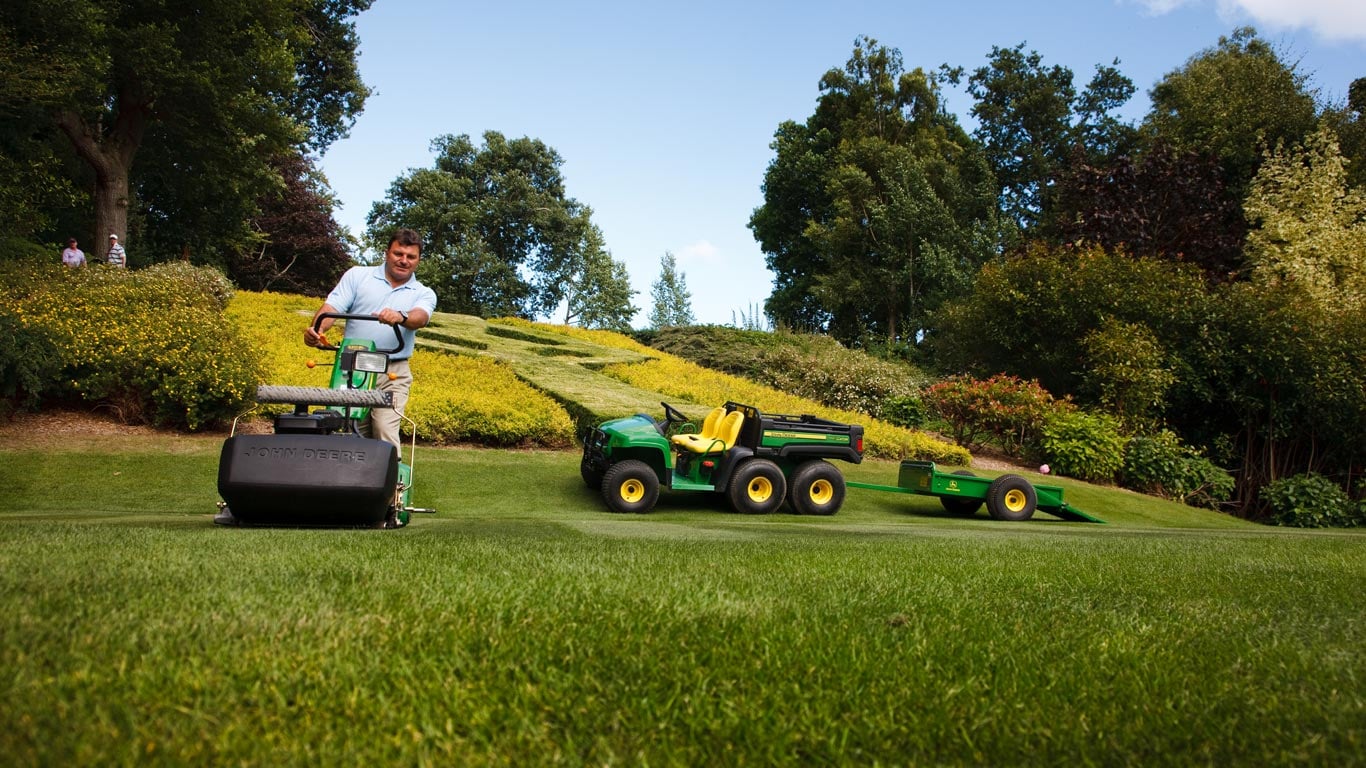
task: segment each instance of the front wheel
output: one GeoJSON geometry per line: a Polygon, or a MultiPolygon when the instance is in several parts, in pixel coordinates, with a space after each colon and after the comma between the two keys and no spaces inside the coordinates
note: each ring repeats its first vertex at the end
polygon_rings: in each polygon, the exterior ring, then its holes
{"type": "Polygon", "coordinates": [[[649,465],[639,460],[625,460],[611,466],[604,475],[601,488],[605,501],[610,510],[617,513],[647,513],[652,510],[658,498],[660,487],[658,477],[649,465]]]}
{"type": "Polygon", "coordinates": [[[727,495],[731,506],[738,512],[748,514],[767,514],[775,511],[783,504],[786,493],[786,480],[780,468],[774,463],[766,459],[751,459],[736,469],[730,480],[727,495]]]}
{"type": "Polygon", "coordinates": [[[834,466],[823,460],[815,460],[801,465],[792,475],[789,492],[789,502],[796,513],[804,515],[833,515],[841,508],[846,492],[845,482],[841,472],[834,466]]]}
{"type": "Polygon", "coordinates": [[[989,487],[986,502],[988,510],[993,519],[1008,521],[1023,521],[1031,518],[1036,508],[1037,498],[1035,490],[1029,482],[1020,476],[1006,474],[994,480],[989,487]]]}

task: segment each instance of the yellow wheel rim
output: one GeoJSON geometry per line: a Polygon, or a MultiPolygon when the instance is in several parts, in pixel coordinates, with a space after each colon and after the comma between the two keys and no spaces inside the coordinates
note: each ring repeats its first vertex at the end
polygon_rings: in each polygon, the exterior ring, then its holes
{"type": "Polygon", "coordinates": [[[622,500],[629,503],[635,503],[643,499],[645,492],[644,484],[639,480],[633,478],[627,480],[620,485],[619,489],[619,493],[622,500]]]}
{"type": "Polygon", "coordinates": [[[748,495],[751,501],[761,503],[767,501],[771,496],[773,492],[773,484],[767,477],[756,477],[748,484],[748,495]]]}
{"type": "Polygon", "coordinates": [[[823,505],[827,504],[832,500],[834,493],[833,485],[827,479],[818,479],[809,487],[809,497],[812,502],[819,505],[823,505]]]}
{"type": "Polygon", "coordinates": [[[1007,509],[1012,512],[1019,512],[1026,508],[1027,502],[1027,497],[1023,491],[1016,489],[1012,489],[1005,494],[1004,500],[1004,504],[1007,509]]]}

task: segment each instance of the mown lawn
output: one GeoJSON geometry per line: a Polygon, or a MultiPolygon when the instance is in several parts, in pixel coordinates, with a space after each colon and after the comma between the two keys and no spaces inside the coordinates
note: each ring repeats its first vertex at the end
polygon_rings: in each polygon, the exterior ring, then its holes
{"type": "MultiPolygon", "coordinates": [[[[128,436],[0,448],[0,753],[11,764],[690,764],[1361,764],[1366,753],[1366,535],[1268,529],[1122,492],[1069,484],[1068,498],[1109,525],[955,519],[940,513],[936,501],[852,489],[845,509],[832,518],[742,517],[719,512],[699,497],[666,497],[653,516],[615,517],[581,486],[574,453],[420,449],[415,503],[441,510],[397,532],[227,529],[212,526],[217,439],[128,436]]],[[[849,470],[867,482],[894,482],[894,464],[875,462],[849,470]]]]}

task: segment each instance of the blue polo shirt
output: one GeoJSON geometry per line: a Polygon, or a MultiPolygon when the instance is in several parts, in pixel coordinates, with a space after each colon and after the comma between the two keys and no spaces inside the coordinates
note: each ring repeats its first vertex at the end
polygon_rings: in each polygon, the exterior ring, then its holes
{"type": "MultiPolygon", "coordinates": [[[[359,266],[348,269],[325,302],[340,313],[357,314],[375,314],[385,307],[406,313],[420,307],[430,315],[435,311],[436,297],[433,291],[419,282],[415,274],[405,283],[397,287],[391,286],[386,278],[384,265],[375,266],[359,266]]],[[[380,349],[392,347],[394,340],[393,327],[376,321],[347,321],[346,337],[373,340],[380,349]]],[[[402,348],[390,357],[394,360],[405,360],[412,354],[416,331],[401,327],[404,343],[402,348]]]]}

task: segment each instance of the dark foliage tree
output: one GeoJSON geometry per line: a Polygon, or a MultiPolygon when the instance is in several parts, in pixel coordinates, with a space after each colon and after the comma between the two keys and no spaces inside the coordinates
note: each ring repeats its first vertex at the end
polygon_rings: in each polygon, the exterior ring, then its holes
{"type": "Polygon", "coordinates": [[[1065,243],[1089,242],[1111,249],[1122,249],[1135,256],[1149,256],[1196,264],[1213,280],[1233,279],[1243,265],[1242,247],[1247,227],[1239,204],[1228,193],[1221,168],[1212,156],[1191,151],[1179,152],[1162,142],[1141,153],[1118,156],[1105,165],[1094,164],[1078,151],[1059,179],[1050,229],[1054,238],[1065,243]]]}
{"type": "Polygon", "coordinates": [[[415,229],[424,237],[423,258],[418,269],[421,279],[436,291],[442,310],[484,316],[514,315],[523,317],[548,316],[566,297],[573,278],[581,271],[593,231],[590,209],[566,195],[560,154],[539,140],[524,138],[509,140],[495,130],[484,133],[484,145],[476,148],[468,135],[438,137],[431,145],[437,156],[434,167],[410,171],[392,183],[384,199],[374,205],[367,219],[367,242],[373,251],[382,252],[392,230],[400,226],[415,229]]]}
{"type": "Polygon", "coordinates": [[[274,166],[284,181],[283,188],[259,201],[260,213],[250,221],[260,238],[248,248],[232,253],[228,261],[228,274],[239,287],[250,290],[297,293],[324,297],[346,269],[355,264],[344,245],[345,233],[332,216],[333,204],[326,183],[311,158],[295,153],[277,157],[274,166]]]}

